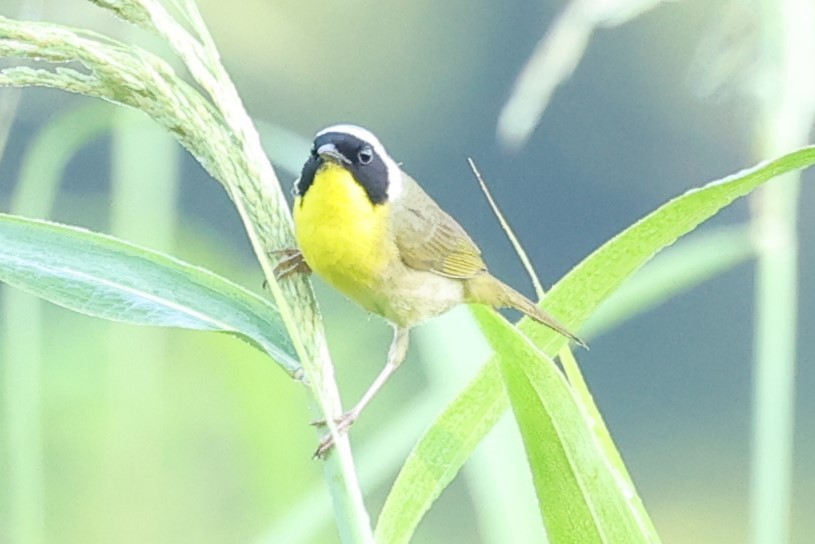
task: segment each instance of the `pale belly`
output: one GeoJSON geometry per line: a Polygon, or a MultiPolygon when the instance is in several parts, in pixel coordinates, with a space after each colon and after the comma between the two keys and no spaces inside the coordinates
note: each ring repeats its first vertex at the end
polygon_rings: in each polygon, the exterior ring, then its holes
{"type": "Polygon", "coordinates": [[[379,287],[380,292],[387,293],[387,297],[379,301],[378,309],[371,309],[397,325],[404,327],[410,327],[423,321],[441,314],[464,301],[464,290],[461,281],[437,275],[433,273],[409,269],[400,260],[397,266],[400,270],[384,276],[379,287]]]}

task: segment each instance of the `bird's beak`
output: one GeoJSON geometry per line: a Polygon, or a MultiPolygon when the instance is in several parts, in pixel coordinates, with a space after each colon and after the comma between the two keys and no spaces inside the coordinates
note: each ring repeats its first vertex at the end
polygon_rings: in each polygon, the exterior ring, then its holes
{"type": "Polygon", "coordinates": [[[322,159],[341,164],[351,164],[351,161],[346,158],[343,154],[338,151],[335,145],[329,143],[321,146],[317,149],[317,153],[322,159]]]}

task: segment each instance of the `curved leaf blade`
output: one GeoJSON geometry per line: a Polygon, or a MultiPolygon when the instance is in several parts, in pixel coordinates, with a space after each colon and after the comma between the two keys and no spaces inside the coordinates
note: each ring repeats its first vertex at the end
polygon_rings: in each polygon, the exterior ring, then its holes
{"type": "MultiPolygon", "coordinates": [[[[659,251],[693,229],[739,197],[747,195],[755,188],[777,176],[815,164],[815,146],[809,146],[687,192],[668,202],[604,244],[573,269],[557,283],[543,301],[543,307],[558,318],[570,330],[576,331],[621,284],[659,251]]],[[[450,408],[443,413],[420,439],[397,478],[386,500],[379,522],[384,527],[396,526],[393,516],[399,516],[400,538],[381,542],[404,542],[410,538],[424,515],[443,490],[443,486],[413,488],[412,481],[419,472],[416,465],[423,462],[417,451],[422,450],[434,452],[436,465],[443,465],[447,474],[455,475],[491,426],[481,425],[492,408],[472,398],[472,388],[497,368],[497,360],[493,357],[481,370],[477,376],[450,405],[470,411],[470,418],[461,422],[470,426],[456,429],[456,433],[472,437],[466,444],[451,444],[439,439],[436,427],[442,424],[450,408]],[[420,494],[410,499],[423,507],[411,509],[412,519],[400,514],[399,505],[404,503],[407,494],[420,494]]],[[[553,357],[566,343],[566,339],[524,318],[518,327],[546,354],[553,357]]],[[[616,451],[608,452],[613,445],[587,394],[581,392],[579,396],[588,413],[600,428],[594,429],[613,466],[627,484],[631,481],[616,451]]],[[[640,508],[639,516],[647,516],[638,498],[632,502],[640,508]]],[[[502,383],[491,382],[500,390],[497,394],[506,396],[502,383]]],[[[650,519],[642,519],[642,525],[648,527],[650,519]]]]}
{"type": "Polygon", "coordinates": [[[583,327],[583,337],[590,339],[602,334],[707,281],[734,268],[755,256],[755,246],[752,241],[749,224],[705,230],[683,239],[660,253],[619,287],[592,315],[583,327]]]}
{"type": "Polygon", "coordinates": [[[123,323],[215,331],[236,334],[266,352],[292,376],[299,376],[301,372],[294,350],[277,309],[268,301],[209,271],[113,237],[70,226],[0,213],[0,280],[43,299],[80,313],[123,323]]]}
{"type": "Polygon", "coordinates": [[[496,364],[488,364],[470,384],[465,394],[460,395],[442,414],[411,453],[401,471],[380,514],[375,533],[375,539],[377,543],[400,544],[409,542],[419,520],[426,513],[433,501],[453,479],[479,441],[498,421],[509,405],[507,397],[503,391],[500,372],[496,364]],[[473,405],[479,406],[480,410],[472,410],[473,405]]]}
{"type": "MultiPolygon", "coordinates": [[[[545,307],[572,330],[578,329],[619,286],[658,252],[695,228],[726,206],[769,180],[788,172],[808,167],[815,163],[815,146],[808,146],[775,159],[688,191],[663,205],[602,245],[555,284],[545,298],[545,307]]],[[[550,356],[567,343],[562,337],[532,323],[527,319],[521,328],[550,356]]]]}
{"type": "Polygon", "coordinates": [[[485,332],[487,339],[496,351],[501,372],[524,443],[539,503],[540,512],[550,543],[610,543],[614,542],[639,543],[658,542],[657,536],[651,534],[650,524],[639,521],[638,505],[629,501],[636,493],[614,469],[600,447],[592,430],[587,424],[574,391],[551,359],[538,350],[525,336],[495,312],[485,307],[472,307],[473,312],[485,332]]]}

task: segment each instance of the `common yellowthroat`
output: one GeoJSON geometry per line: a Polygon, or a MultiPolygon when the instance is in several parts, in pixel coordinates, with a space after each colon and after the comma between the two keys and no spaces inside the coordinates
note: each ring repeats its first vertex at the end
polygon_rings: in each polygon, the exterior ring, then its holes
{"type": "MultiPolygon", "coordinates": [[[[443,313],[460,303],[476,303],[516,309],[581,345],[585,344],[527,298],[489,273],[477,246],[463,228],[449,215],[394,161],[374,134],[358,126],[343,124],[329,127],[316,134],[310,154],[294,187],[293,216],[299,250],[286,250],[287,257],[277,268],[278,278],[296,271],[314,271],[332,286],[368,310],[385,318],[393,327],[394,335],[385,367],[356,405],[337,421],[338,430],[345,431],[405,358],[408,347],[409,330],[418,323],[443,313]]],[[[333,444],[329,434],[323,440],[315,455],[323,456],[333,444]]]]}

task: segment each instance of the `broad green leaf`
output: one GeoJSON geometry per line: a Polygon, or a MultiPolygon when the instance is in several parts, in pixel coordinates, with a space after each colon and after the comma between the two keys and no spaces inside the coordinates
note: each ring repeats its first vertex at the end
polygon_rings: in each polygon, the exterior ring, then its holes
{"type": "Polygon", "coordinates": [[[520,332],[492,310],[481,306],[472,309],[495,353],[524,443],[539,503],[540,512],[550,541],[554,543],[624,543],[650,542],[647,526],[640,527],[636,506],[627,502],[637,495],[632,488],[621,489],[621,479],[610,466],[591,429],[586,423],[574,392],[552,360],[541,352],[520,332]]]}
{"type": "Polygon", "coordinates": [[[124,323],[216,331],[236,334],[266,352],[292,376],[300,376],[300,367],[278,311],[270,302],[208,271],[112,237],[69,226],[0,213],[0,280],[56,304],[81,313],[124,323]]]}
{"type": "MultiPolygon", "coordinates": [[[[815,147],[806,147],[774,160],[692,190],[670,201],[613,238],[590,255],[563,278],[546,297],[543,306],[570,329],[577,330],[610,295],[629,277],[660,250],[671,244],[735,200],[776,176],[812,165],[815,161],[815,147]]],[[[491,426],[482,423],[491,416],[493,407],[473,399],[472,388],[477,384],[483,388],[486,377],[496,373],[497,362],[494,357],[482,369],[477,377],[436,421],[421,439],[403,467],[387,499],[378,523],[387,529],[391,540],[381,540],[380,544],[409,541],[422,517],[491,426]],[[466,444],[441,440],[437,427],[448,428],[449,412],[454,406],[470,415],[454,433],[470,437],[466,444]],[[430,486],[422,482],[415,488],[413,482],[422,471],[415,465],[425,463],[419,451],[432,451],[436,470],[446,475],[446,480],[437,480],[438,485],[430,486]],[[422,505],[408,509],[409,514],[403,514],[402,506],[408,503],[422,505]]],[[[594,430],[612,464],[626,485],[630,484],[630,479],[587,393],[579,391],[578,398],[590,418],[602,428],[594,430]]],[[[566,344],[566,339],[524,318],[519,327],[545,355],[553,356],[566,344]]],[[[501,383],[487,380],[489,384],[497,389],[492,395],[506,395],[501,383]]],[[[648,517],[641,505],[639,515],[648,517]]],[[[644,519],[644,525],[650,524],[650,519],[644,519]]],[[[377,527],[377,534],[386,532],[377,527]]]]}
{"type": "Polygon", "coordinates": [[[442,414],[411,453],[391,491],[388,500],[381,511],[375,534],[375,541],[381,544],[408,543],[418,521],[430,507],[433,499],[450,483],[479,441],[497,422],[508,406],[508,400],[503,390],[500,372],[496,364],[489,364],[457,399],[442,414]],[[478,406],[479,410],[473,410],[472,406],[478,406]]]}

